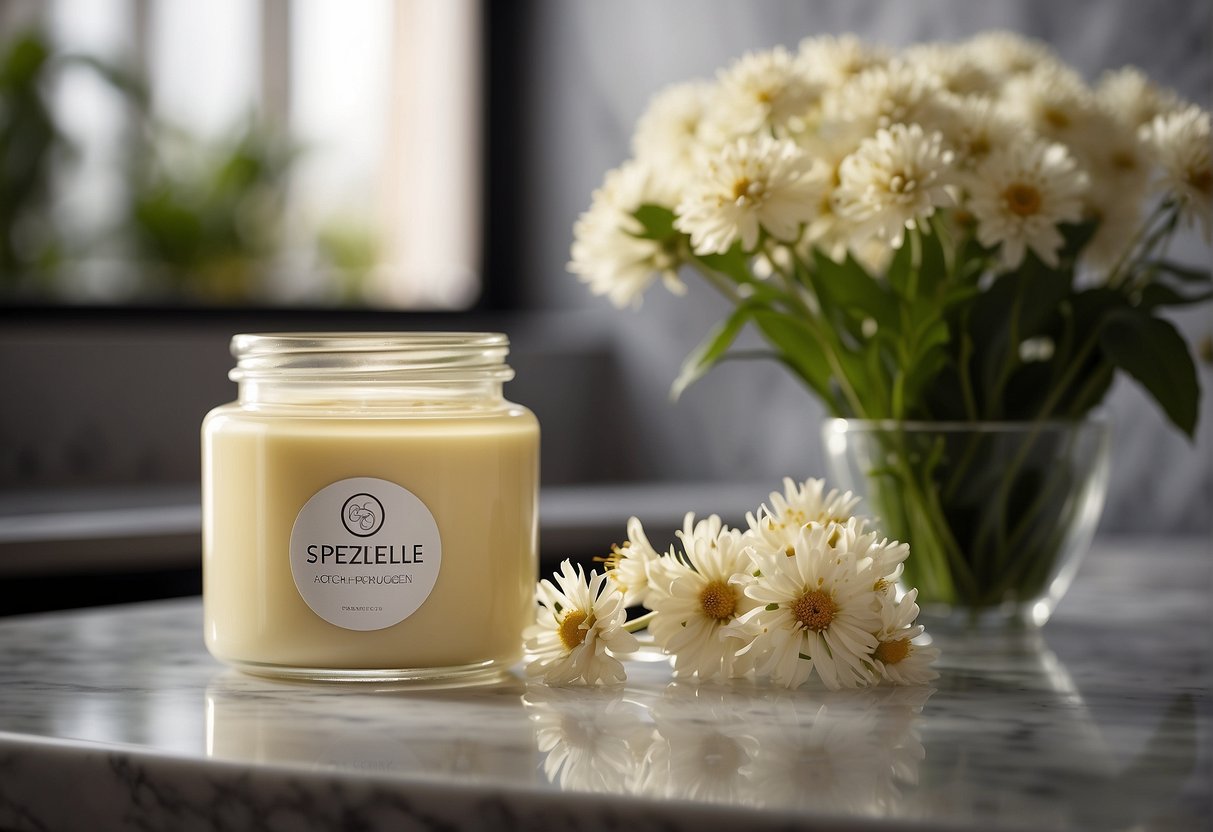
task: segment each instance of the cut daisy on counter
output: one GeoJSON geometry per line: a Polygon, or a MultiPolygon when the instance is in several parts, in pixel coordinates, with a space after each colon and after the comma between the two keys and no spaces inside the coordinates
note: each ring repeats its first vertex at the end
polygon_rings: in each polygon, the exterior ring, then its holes
{"type": "Polygon", "coordinates": [[[882,537],[863,518],[852,515],[859,499],[849,492],[828,491],[822,479],[798,482],[786,477],[783,492],[770,492],[767,503],[747,514],[748,530],[731,529],[715,514],[699,520],[687,513],[682,529],[673,532],[680,543],[658,556],[637,517],[628,521],[629,540],[602,559],[606,570],[588,573],[564,560],[554,582],[544,579],[538,583],[536,623],[527,630],[528,676],[552,686],[619,684],[627,680],[622,660],[639,649],[641,643],[629,633],[647,628],[647,641],[668,655],[674,678],[700,681],[747,678],[795,688],[814,678],[830,690],[865,687],[883,682],[916,685],[931,682],[939,649],[926,645],[913,588],[899,595],[897,584],[910,547],[882,537]],[[640,606],[647,612],[627,621],[627,606],[640,606]]]}

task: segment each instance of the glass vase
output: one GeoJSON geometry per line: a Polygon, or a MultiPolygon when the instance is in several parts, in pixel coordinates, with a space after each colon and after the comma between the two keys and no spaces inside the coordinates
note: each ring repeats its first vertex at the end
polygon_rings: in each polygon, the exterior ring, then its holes
{"type": "Polygon", "coordinates": [[[1109,430],[1103,421],[937,423],[832,419],[823,426],[824,445],[834,484],[864,497],[860,512],[874,517],[883,535],[910,543],[911,553],[905,565],[904,586],[917,587],[923,616],[965,627],[1036,627],[1045,624],[1070,584],[1098,524],[1107,486],[1109,430]]]}

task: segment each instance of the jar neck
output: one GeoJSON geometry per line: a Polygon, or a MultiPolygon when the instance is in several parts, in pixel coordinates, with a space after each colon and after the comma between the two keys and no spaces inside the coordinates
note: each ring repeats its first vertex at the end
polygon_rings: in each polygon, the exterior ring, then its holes
{"type": "Polygon", "coordinates": [[[502,334],[487,333],[293,333],[234,336],[230,350],[238,363],[228,376],[238,384],[240,406],[251,408],[266,407],[346,412],[487,410],[503,407],[502,385],[514,376],[506,361],[509,340],[502,334]]]}

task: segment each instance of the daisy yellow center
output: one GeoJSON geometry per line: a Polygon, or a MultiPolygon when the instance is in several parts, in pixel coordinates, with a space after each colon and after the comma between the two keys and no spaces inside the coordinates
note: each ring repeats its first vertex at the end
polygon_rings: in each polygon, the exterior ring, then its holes
{"type": "Polygon", "coordinates": [[[888,189],[890,193],[897,195],[904,195],[913,193],[916,189],[918,184],[917,180],[913,173],[909,171],[902,171],[891,176],[888,183],[888,189]]]}
{"type": "Polygon", "coordinates": [[[752,204],[759,202],[763,195],[764,188],[762,182],[753,180],[746,176],[742,176],[734,180],[731,193],[733,201],[740,206],[752,204]]]}
{"type": "Polygon", "coordinates": [[[626,541],[622,544],[612,544],[610,555],[604,556],[594,556],[593,559],[596,562],[604,563],[606,569],[611,570],[617,569],[627,554],[626,550],[631,546],[630,541],[626,541]]]}
{"type": "Polygon", "coordinates": [[[725,581],[717,580],[707,584],[700,593],[699,600],[701,608],[706,615],[717,620],[726,620],[732,617],[736,604],[736,597],[731,587],[725,581]]]}
{"type": "Polygon", "coordinates": [[[807,629],[819,632],[827,628],[835,617],[838,611],[838,606],[830,595],[822,590],[810,590],[801,595],[791,606],[791,610],[795,619],[807,629]]]}
{"type": "Polygon", "coordinates": [[[1043,120],[1049,125],[1058,129],[1063,129],[1069,127],[1071,123],[1071,118],[1066,112],[1058,108],[1052,107],[1048,107],[1042,112],[1043,120]]]}
{"type": "Polygon", "coordinates": [[[1137,158],[1130,152],[1125,150],[1118,150],[1112,154],[1110,162],[1114,168],[1121,171],[1130,171],[1135,170],[1138,166],[1137,158]]]}
{"type": "Polygon", "coordinates": [[[559,631],[561,641],[566,650],[571,650],[583,643],[587,630],[580,628],[588,616],[584,611],[575,609],[569,611],[560,622],[559,631]]]}
{"type": "Polygon", "coordinates": [[[975,136],[971,141],[969,147],[970,155],[977,158],[982,158],[989,154],[992,149],[989,139],[985,136],[975,136]]]}
{"type": "Polygon", "coordinates": [[[911,652],[912,646],[907,638],[885,642],[881,642],[877,647],[873,657],[885,664],[896,664],[907,658],[911,652]]]}
{"type": "Polygon", "coordinates": [[[1042,198],[1039,190],[1031,185],[1020,183],[1014,183],[1005,189],[1002,195],[1008,210],[1017,215],[1023,217],[1031,216],[1039,212],[1041,206],[1042,198]]]}

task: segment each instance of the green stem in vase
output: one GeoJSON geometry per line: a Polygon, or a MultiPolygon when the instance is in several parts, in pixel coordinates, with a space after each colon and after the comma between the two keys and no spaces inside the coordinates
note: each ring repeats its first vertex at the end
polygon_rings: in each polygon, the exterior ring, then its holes
{"type": "Polygon", "coordinates": [[[886,504],[898,503],[907,538],[913,548],[914,570],[922,570],[920,585],[931,587],[930,593],[936,600],[952,603],[962,598],[972,597],[976,591],[976,583],[939,502],[933,477],[941,455],[937,443],[926,461],[917,461],[904,428],[900,426],[892,436],[894,447],[886,450],[886,458],[891,457],[893,461],[892,473],[896,482],[902,487],[899,494],[891,495],[886,504]]]}
{"type": "Polygon", "coordinates": [[[820,318],[801,295],[801,289],[792,276],[776,263],[773,259],[772,264],[784,283],[787,297],[803,314],[807,328],[818,343],[829,364],[834,377],[853,412],[860,418],[866,418],[866,410],[862,402],[843,367],[830,340],[820,331],[820,318]]]}

